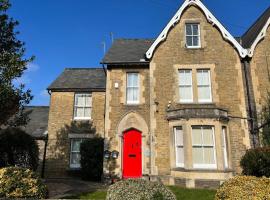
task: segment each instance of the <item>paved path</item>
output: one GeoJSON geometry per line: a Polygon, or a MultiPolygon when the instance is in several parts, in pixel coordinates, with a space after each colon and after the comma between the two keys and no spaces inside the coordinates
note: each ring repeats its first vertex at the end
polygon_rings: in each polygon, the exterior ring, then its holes
{"type": "Polygon", "coordinates": [[[103,184],[102,183],[88,182],[76,179],[47,179],[45,182],[48,187],[49,191],[49,198],[52,199],[57,199],[70,196],[76,195],[82,193],[90,192],[92,191],[105,190],[106,188],[107,187],[103,184]]]}

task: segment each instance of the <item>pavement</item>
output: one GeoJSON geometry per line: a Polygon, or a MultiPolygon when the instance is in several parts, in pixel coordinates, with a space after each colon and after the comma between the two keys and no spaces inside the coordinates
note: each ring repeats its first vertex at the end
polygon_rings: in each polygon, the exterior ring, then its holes
{"type": "Polygon", "coordinates": [[[92,192],[102,190],[106,190],[107,186],[102,183],[92,182],[88,182],[76,179],[46,179],[45,182],[48,187],[49,191],[49,199],[58,199],[76,195],[83,193],[92,192]]]}

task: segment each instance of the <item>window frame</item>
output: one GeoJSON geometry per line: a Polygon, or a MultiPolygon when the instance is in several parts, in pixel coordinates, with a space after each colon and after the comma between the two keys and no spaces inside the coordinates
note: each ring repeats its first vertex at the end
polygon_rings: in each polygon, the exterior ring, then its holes
{"type": "Polygon", "coordinates": [[[179,69],[178,72],[178,86],[179,98],[179,102],[182,103],[193,103],[194,101],[193,86],[193,70],[191,69],[179,69]],[[191,82],[190,84],[186,84],[182,85],[179,83],[181,82],[180,79],[180,72],[183,71],[185,72],[184,75],[185,73],[186,75],[186,71],[190,71],[191,73],[190,72],[191,76],[191,82]],[[191,99],[185,99],[181,98],[181,91],[180,93],[181,87],[184,88],[190,87],[191,93],[191,99]]]}
{"type": "Polygon", "coordinates": [[[73,151],[73,142],[76,140],[80,140],[80,146],[82,142],[83,142],[84,138],[71,138],[70,141],[70,156],[69,167],[72,169],[79,169],[81,168],[81,164],[80,163],[78,164],[72,164],[72,157],[73,159],[72,155],[75,153],[77,154],[81,154],[81,152],[79,151],[73,151]]]}
{"type": "MultiPolygon", "coordinates": [[[[191,127],[192,134],[191,132],[192,141],[192,153],[194,147],[201,147],[202,151],[203,149],[209,147],[207,148],[212,147],[214,150],[214,164],[197,164],[193,162],[193,168],[196,169],[217,169],[217,163],[216,152],[215,135],[215,127],[210,125],[201,125],[197,126],[197,127],[201,127],[200,129],[201,131],[202,143],[201,145],[193,143],[194,139],[193,138],[193,127],[196,127],[195,125],[191,127]],[[210,127],[212,128],[213,146],[211,145],[204,145],[203,138],[203,127],[210,127]]],[[[204,151],[203,152],[203,162],[204,160],[204,151]]]]}
{"type": "Polygon", "coordinates": [[[92,99],[93,101],[92,97],[92,93],[76,93],[74,97],[74,112],[73,116],[74,115],[73,119],[76,120],[91,120],[92,118],[92,103],[93,105],[92,99]],[[90,97],[91,101],[91,105],[90,106],[86,106],[86,104],[84,101],[84,106],[80,106],[76,105],[76,100],[78,96],[82,96],[85,95],[89,97],[90,97]],[[90,108],[90,116],[88,117],[77,117],[76,114],[76,108],[83,108],[83,109],[85,113],[85,108],[90,108]]]}
{"type": "Polygon", "coordinates": [[[135,105],[140,103],[140,73],[138,72],[127,72],[126,75],[126,104],[129,105],[135,105]],[[136,86],[129,86],[128,83],[128,76],[131,74],[136,74],[138,78],[138,85],[136,86]],[[128,90],[131,89],[137,89],[138,91],[137,97],[138,95],[138,100],[135,101],[131,100],[128,99],[128,90]]]}
{"type": "Polygon", "coordinates": [[[185,161],[184,148],[185,144],[184,146],[184,136],[183,127],[181,126],[176,126],[174,127],[173,128],[174,134],[174,138],[175,154],[175,161],[176,167],[184,168],[185,161]],[[182,138],[183,144],[181,145],[177,145],[176,136],[177,132],[175,131],[179,128],[181,128],[182,134],[182,138]],[[178,162],[178,157],[179,155],[177,154],[177,150],[178,148],[182,148],[183,152],[183,163],[178,163],[177,160],[178,162]]]}
{"type": "Polygon", "coordinates": [[[189,23],[185,23],[185,36],[186,48],[191,49],[196,49],[201,48],[201,38],[200,23],[195,22],[191,22],[189,23]],[[194,35],[193,30],[193,26],[196,25],[198,26],[198,35],[194,35]],[[187,34],[187,25],[191,25],[191,28],[192,34],[190,35],[187,34]],[[192,46],[189,46],[187,41],[187,37],[192,37],[192,42],[192,46]],[[196,46],[193,45],[194,44],[193,39],[194,37],[198,37],[198,45],[196,46]]]}
{"type": "Polygon", "coordinates": [[[206,68],[200,68],[202,69],[198,68],[200,69],[196,69],[197,86],[197,91],[198,103],[211,103],[213,102],[212,91],[211,75],[211,70],[206,68]],[[209,85],[199,85],[198,78],[199,71],[207,71],[208,73],[208,79],[209,85]],[[209,87],[210,94],[210,98],[208,99],[200,99],[199,94],[199,87],[209,87]]]}
{"type": "Polygon", "coordinates": [[[221,147],[223,152],[224,168],[227,169],[229,168],[229,164],[228,149],[228,135],[227,128],[226,126],[222,126],[222,134],[221,132],[222,138],[222,144],[221,144],[222,146],[221,147]]]}

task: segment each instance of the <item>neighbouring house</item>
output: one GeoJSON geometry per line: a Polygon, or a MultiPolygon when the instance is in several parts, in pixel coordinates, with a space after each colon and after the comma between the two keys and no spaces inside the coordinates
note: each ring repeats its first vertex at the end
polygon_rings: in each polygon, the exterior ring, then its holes
{"type": "MultiPolygon", "coordinates": [[[[152,179],[161,179],[164,183],[192,187],[217,187],[225,180],[241,172],[240,160],[246,150],[259,145],[256,114],[261,108],[270,86],[269,58],[270,54],[270,9],[266,10],[263,14],[242,37],[234,37],[226,29],[206,7],[200,0],[186,0],[156,39],[119,39],[115,41],[101,62],[105,68],[67,68],[48,88],[51,95],[48,129],[48,152],[46,160],[46,177],[65,177],[70,172],[80,169],[80,154],[79,147],[82,140],[89,137],[87,134],[66,133],[63,129],[74,121],[92,121],[99,135],[105,138],[105,148],[110,151],[114,150],[120,152],[113,172],[121,178],[138,178],[146,176],[152,179]]],[[[109,169],[104,165],[104,173],[108,173],[109,169]]]]}

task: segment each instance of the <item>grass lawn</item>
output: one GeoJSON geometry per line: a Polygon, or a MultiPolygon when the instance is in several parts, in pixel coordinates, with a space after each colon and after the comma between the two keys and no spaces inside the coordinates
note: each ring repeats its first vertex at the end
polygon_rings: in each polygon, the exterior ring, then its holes
{"type": "MultiPolygon", "coordinates": [[[[215,190],[199,189],[188,189],[175,186],[168,186],[169,189],[176,195],[177,199],[182,200],[213,200],[216,192],[215,190]]],[[[77,196],[73,196],[65,198],[66,199],[86,199],[101,200],[105,200],[106,198],[106,191],[95,191],[97,192],[92,192],[85,194],[84,194],[77,196]]]]}

